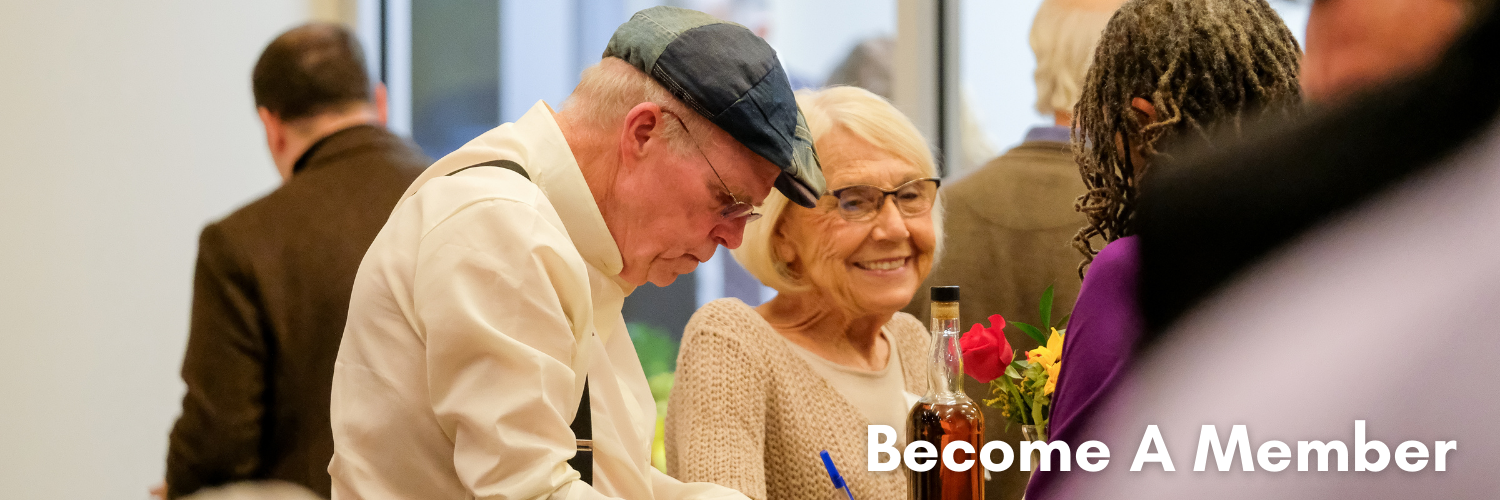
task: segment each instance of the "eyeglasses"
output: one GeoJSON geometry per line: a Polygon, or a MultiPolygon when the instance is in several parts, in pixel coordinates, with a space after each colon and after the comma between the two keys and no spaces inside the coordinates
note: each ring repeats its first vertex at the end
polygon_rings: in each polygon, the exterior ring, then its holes
{"type": "Polygon", "coordinates": [[[854,185],[831,191],[827,194],[837,198],[839,214],[846,220],[853,222],[872,220],[884,206],[886,196],[894,196],[896,207],[904,217],[915,217],[929,212],[934,205],[940,183],[939,178],[922,178],[909,181],[889,191],[871,185],[854,185]]]}
{"type": "Polygon", "coordinates": [[[670,115],[676,120],[687,135],[700,155],[705,161],[720,183],[725,194],[730,198],[731,202],[726,208],[721,211],[721,217],[727,220],[743,219],[743,223],[749,223],[759,219],[763,215],[755,212],[753,205],[738,199],[729,188],[703,151],[683,120],[674,113],[663,109],[663,114],[670,115]]]}

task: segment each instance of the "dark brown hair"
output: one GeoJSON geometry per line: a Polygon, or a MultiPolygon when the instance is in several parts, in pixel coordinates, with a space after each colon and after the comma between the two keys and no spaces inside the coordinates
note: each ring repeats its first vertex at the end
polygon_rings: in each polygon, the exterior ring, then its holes
{"type": "Polygon", "coordinates": [[[262,53],[252,73],[252,88],[256,105],[265,108],[284,121],[293,121],[359,102],[368,102],[371,98],[371,85],[364,66],[364,59],[357,40],[344,28],[336,24],[310,23],[291,29],[274,39],[262,53]]]}
{"type": "Polygon", "coordinates": [[[1073,244],[1085,257],[1079,268],[1081,276],[1097,252],[1091,241],[1097,238],[1106,243],[1133,234],[1138,176],[1147,165],[1133,165],[1128,150],[1137,148],[1149,164],[1168,143],[1190,136],[1205,140],[1226,130],[1236,134],[1251,112],[1267,111],[1293,113],[1300,103],[1299,66],[1301,50],[1289,29],[1265,0],[1131,0],[1117,11],[1103,32],[1073,116],[1072,147],[1088,192],[1079,198],[1075,206],[1089,221],[1075,236],[1073,244]],[[1149,100],[1157,115],[1151,124],[1131,107],[1133,98],[1149,100]]]}

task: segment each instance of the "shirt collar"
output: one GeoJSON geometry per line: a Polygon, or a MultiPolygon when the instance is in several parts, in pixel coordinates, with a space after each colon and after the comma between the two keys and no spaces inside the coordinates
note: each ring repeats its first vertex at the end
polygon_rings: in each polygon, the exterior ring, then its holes
{"type": "Polygon", "coordinates": [[[573,243],[585,261],[613,279],[627,294],[634,288],[618,277],[623,267],[622,256],[606,224],[567,141],[556,121],[552,109],[543,101],[539,101],[515,123],[515,133],[528,147],[528,162],[522,164],[551,203],[563,222],[573,243]]]}
{"type": "Polygon", "coordinates": [[[1070,128],[1061,126],[1036,126],[1028,130],[1025,137],[1024,142],[1042,141],[1068,143],[1070,142],[1070,128]]]}

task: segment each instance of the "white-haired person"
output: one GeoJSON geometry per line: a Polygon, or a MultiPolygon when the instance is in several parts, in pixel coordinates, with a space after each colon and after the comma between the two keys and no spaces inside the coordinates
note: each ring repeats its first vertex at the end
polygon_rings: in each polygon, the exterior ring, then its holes
{"type": "Polygon", "coordinates": [[[896,428],[903,443],[908,410],[927,385],[928,328],[912,316],[901,312],[937,258],[942,227],[935,164],[928,145],[910,121],[884,99],[856,86],[798,92],[797,103],[806,116],[828,187],[813,209],[793,205],[775,193],[766,199],[762,218],[747,225],[742,245],[732,255],[752,274],[779,294],[756,308],[731,297],[710,302],[695,313],[686,328],[665,427],[668,473],[681,480],[710,482],[734,488],[755,499],[827,499],[833,492],[818,453],[826,448],[858,498],[870,500],[907,498],[904,472],[866,472],[867,426],[878,423],[896,428]]]}

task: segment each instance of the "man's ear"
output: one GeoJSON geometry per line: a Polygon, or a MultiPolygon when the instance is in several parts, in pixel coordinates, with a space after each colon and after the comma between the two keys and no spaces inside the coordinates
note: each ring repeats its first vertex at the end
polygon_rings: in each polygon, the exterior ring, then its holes
{"type": "Polygon", "coordinates": [[[1145,118],[1146,123],[1155,123],[1157,120],[1157,113],[1153,105],[1145,99],[1140,97],[1134,97],[1131,102],[1132,107],[1145,118]]]}
{"type": "Polygon", "coordinates": [[[267,146],[273,157],[279,156],[280,152],[285,149],[288,139],[287,134],[288,132],[286,123],[282,121],[273,113],[268,108],[262,107],[257,108],[258,115],[264,127],[266,136],[267,146]]]}
{"type": "Polygon", "coordinates": [[[267,147],[281,177],[284,182],[290,178],[292,166],[286,156],[289,140],[289,126],[267,108],[258,106],[257,111],[265,131],[267,147]]]}
{"type": "Polygon", "coordinates": [[[661,133],[664,117],[662,108],[655,103],[646,102],[636,105],[626,114],[620,139],[621,155],[628,165],[636,163],[647,155],[650,148],[657,145],[652,143],[662,139],[661,133]]]}
{"type": "Polygon", "coordinates": [[[377,116],[378,123],[382,126],[387,126],[388,122],[388,90],[383,82],[378,82],[374,88],[372,98],[372,103],[377,116]]]}

